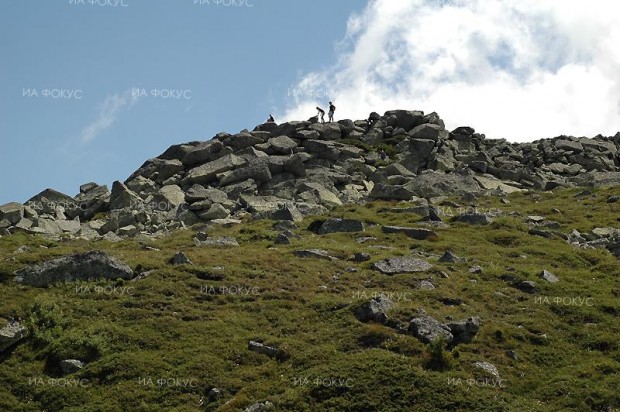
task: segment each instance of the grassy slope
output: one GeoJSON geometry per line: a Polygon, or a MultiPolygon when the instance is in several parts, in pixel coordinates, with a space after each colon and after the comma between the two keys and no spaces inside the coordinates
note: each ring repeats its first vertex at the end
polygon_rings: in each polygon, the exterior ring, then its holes
{"type": "MultiPolygon", "coordinates": [[[[360,218],[366,222],[366,235],[378,238],[362,245],[354,240],[361,234],[315,235],[304,229],[312,219],[303,222],[297,232],[303,237],[286,246],[273,246],[274,232],[269,221],[255,221],[232,229],[218,228],[213,235],[236,236],[241,248],[195,247],[188,229],[149,244],[162,251],[144,250],[139,242],[53,242],[21,234],[0,239],[0,316],[31,318],[38,328],[37,335],[0,358],[0,410],[99,410],[209,410],[236,411],[265,398],[276,404],[276,410],[313,411],[488,410],[603,410],[604,405],[620,409],[620,321],[620,262],[604,250],[580,250],[561,241],[528,235],[522,216],[501,217],[489,228],[455,224],[440,233],[439,242],[413,241],[405,236],[382,234],[379,224],[415,225],[419,218],[415,215],[377,212],[387,206],[404,206],[408,204],[379,202],[363,206],[344,206],[330,215],[360,218]],[[390,317],[406,324],[421,306],[434,318],[481,316],[483,327],[473,342],[459,346],[447,355],[451,369],[441,372],[428,369],[429,349],[411,336],[399,334],[385,326],[359,323],[353,315],[353,310],[377,291],[397,293],[408,298],[398,302],[390,317]],[[92,291],[78,291],[74,283],[42,289],[18,286],[12,280],[13,271],[30,263],[89,249],[102,249],[136,267],[156,271],[138,282],[100,281],[77,284],[92,291]],[[372,263],[385,257],[410,254],[413,248],[436,266],[427,273],[386,276],[370,269],[372,263]],[[58,377],[57,360],[76,357],[91,362],[72,378],[83,379],[84,387],[65,387],[51,384],[47,377],[58,377]],[[355,251],[371,253],[372,261],[360,264],[293,257],[293,249],[321,247],[344,259],[355,251]],[[485,377],[472,363],[484,359],[497,366],[503,379],[502,388],[489,384],[469,385],[466,380],[485,377]],[[289,359],[274,360],[247,350],[248,340],[258,340],[285,350],[289,359]],[[510,286],[499,277],[508,273],[522,280],[536,280],[542,292],[530,296],[510,286]],[[171,267],[165,261],[180,249],[196,264],[191,267],[171,267]],[[469,259],[467,263],[439,264],[436,259],[447,249],[469,259]],[[592,306],[554,304],[552,297],[591,299],[592,306]],[[211,293],[221,287],[252,287],[254,293],[231,295],[211,293]],[[214,386],[223,391],[219,400],[199,407],[199,400],[214,386]],[[546,268],[562,279],[558,284],[548,284],[537,277],[546,268]],[[156,385],[157,379],[184,378],[190,386],[156,385]],[[430,279],[438,288],[431,291],[417,289],[420,279],[430,279]],[[440,298],[462,298],[462,306],[444,306],[440,298]],[[93,286],[117,287],[117,294],[96,293],[93,286]],[[33,249],[21,255],[13,252],[23,244],[33,249]],[[472,265],[482,265],[484,273],[469,274],[472,265]],[[506,356],[506,350],[515,350],[520,358],[516,361],[506,356]],[[551,302],[536,302],[536,296],[548,296],[551,302]],[[391,246],[391,250],[372,248],[373,244],[391,246]],[[355,265],[359,272],[345,271],[355,265]]],[[[478,200],[479,209],[494,208],[525,215],[540,214],[560,223],[564,232],[619,225],[620,204],[606,204],[607,195],[620,193],[617,188],[594,190],[590,196],[574,197],[576,190],[512,195],[508,206],[491,197],[478,200]]]]}

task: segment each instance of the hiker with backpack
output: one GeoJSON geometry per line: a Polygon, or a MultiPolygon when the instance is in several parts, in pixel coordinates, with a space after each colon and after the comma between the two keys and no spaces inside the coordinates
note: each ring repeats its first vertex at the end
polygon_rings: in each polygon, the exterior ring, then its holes
{"type": "Polygon", "coordinates": [[[329,122],[333,122],[333,118],[336,108],[330,100],[329,104],[329,108],[328,119],[329,122]]]}
{"type": "Polygon", "coordinates": [[[319,119],[321,123],[325,123],[324,119],[325,111],[319,107],[317,107],[315,108],[319,111],[318,112],[319,119]]]}

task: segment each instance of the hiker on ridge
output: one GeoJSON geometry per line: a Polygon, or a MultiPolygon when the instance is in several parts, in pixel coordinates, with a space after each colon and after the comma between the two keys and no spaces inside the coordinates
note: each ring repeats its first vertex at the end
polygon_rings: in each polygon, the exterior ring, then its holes
{"type": "Polygon", "coordinates": [[[329,108],[328,119],[329,122],[333,122],[333,118],[336,108],[330,100],[329,104],[329,108]]]}
{"type": "Polygon", "coordinates": [[[319,107],[317,107],[315,108],[319,111],[318,112],[319,119],[321,123],[325,123],[324,119],[325,111],[319,107]]]}
{"type": "Polygon", "coordinates": [[[275,123],[275,120],[271,114],[270,114],[268,119],[267,122],[270,123],[275,123]]]}

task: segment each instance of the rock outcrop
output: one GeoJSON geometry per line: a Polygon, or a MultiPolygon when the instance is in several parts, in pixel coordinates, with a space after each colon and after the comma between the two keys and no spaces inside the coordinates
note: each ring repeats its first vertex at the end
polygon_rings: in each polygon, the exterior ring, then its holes
{"type": "MultiPolygon", "coordinates": [[[[73,197],[48,188],[22,204],[12,203],[0,206],[0,235],[22,232],[58,237],[116,240],[129,237],[162,235],[179,228],[224,219],[238,219],[249,213],[258,218],[299,221],[305,216],[322,214],[331,207],[373,199],[410,200],[415,196],[427,198],[449,194],[506,193],[527,189],[549,190],[559,186],[590,186],[620,184],[620,132],[612,137],[579,138],[564,136],[527,143],[510,143],[502,139],[489,139],[467,126],[448,131],[436,112],[425,115],[422,111],[392,110],[382,115],[373,112],[368,120],[320,124],[313,120],[263,124],[236,134],[220,133],[207,141],[195,141],[171,146],[159,156],[148,160],[123,182],[114,182],[112,189],[92,183],[81,185],[79,194],[73,197]],[[382,159],[378,151],[387,145],[393,148],[388,158],[382,159]]],[[[322,232],[345,231],[364,231],[360,225],[344,221],[328,223],[322,232]]],[[[493,216],[469,214],[457,217],[454,221],[472,224],[489,224],[493,216]]],[[[415,238],[434,239],[433,233],[403,232],[415,238]]],[[[424,216],[431,221],[439,220],[433,208],[425,207],[424,216]]]]}
{"type": "Polygon", "coordinates": [[[45,287],[58,282],[97,279],[130,279],[134,277],[133,270],[124,263],[119,260],[100,251],[92,251],[86,253],[67,256],[48,261],[21,269],[15,272],[15,280],[19,283],[37,287],[45,287]]]}

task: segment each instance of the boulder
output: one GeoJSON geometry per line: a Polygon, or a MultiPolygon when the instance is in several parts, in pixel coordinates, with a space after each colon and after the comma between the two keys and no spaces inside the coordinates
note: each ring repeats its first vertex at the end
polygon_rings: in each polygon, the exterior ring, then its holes
{"type": "Polygon", "coordinates": [[[492,223],[492,219],[485,214],[473,213],[465,213],[454,217],[453,222],[463,223],[471,225],[487,225],[492,223]]]}
{"type": "Polygon", "coordinates": [[[277,357],[279,355],[279,351],[278,349],[273,347],[267,346],[261,343],[253,341],[248,342],[248,349],[255,352],[266,355],[273,358],[277,357]]]}
{"type": "Polygon", "coordinates": [[[60,367],[63,373],[63,374],[67,375],[68,374],[72,374],[77,372],[84,368],[85,364],[82,361],[74,359],[65,359],[60,362],[60,367]]]}
{"type": "Polygon", "coordinates": [[[9,324],[0,329],[0,354],[6,350],[28,336],[29,332],[26,327],[17,322],[10,322],[9,324]]]}
{"type": "Polygon", "coordinates": [[[157,205],[157,210],[162,211],[167,211],[175,209],[180,205],[185,204],[185,194],[181,188],[177,185],[168,185],[163,187],[153,196],[152,203],[157,205]]]}
{"type": "Polygon", "coordinates": [[[243,412],[262,412],[269,411],[273,410],[273,405],[270,401],[266,401],[264,402],[258,402],[246,408],[243,412]]]}
{"type": "Polygon", "coordinates": [[[388,234],[395,233],[402,233],[411,238],[417,240],[430,240],[435,241],[439,239],[437,233],[431,230],[420,228],[414,228],[394,226],[383,226],[382,229],[383,232],[388,234]]]}
{"type": "Polygon", "coordinates": [[[540,275],[540,277],[550,283],[555,283],[559,282],[559,278],[558,278],[553,274],[550,272],[546,270],[543,270],[540,275]]]}
{"type": "Polygon", "coordinates": [[[445,343],[451,343],[453,339],[453,335],[448,327],[430,316],[423,314],[422,315],[412,319],[409,324],[408,331],[411,334],[423,343],[429,343],[441,338],[447,342],[445,343]]]}
{"type": "MultiPolygon", "coordinates": [[[[221,141],[215,139],[192,147],[190,148],[183,148],[177,156],[177,158],[181,160],[184,165],[189,166],[193,166],[205,163],[214,160],[215,155],[219,153],[224,147],[221,141]]],[[[172,147],[159,158],[167,158],[166,153],[172,150],[172,147]]]]}
{"type": "Polygon", "coordinates": [[[15,225],[24,218],[24,207],[21,203],[13,202],[9,203],[0,206],[0,220],[6,219],[11,225],[15,225]]]}
{"type": "Polygon", "coordinates": [[[182,183],[188,185],[196,183],[203,184],[207,184],[215,180],[218,174],[231,170],[236,167],[244,165],[246,161],[235,155],[229,154],[209,162],[201,165],[190,170],[182,183]]]}
{"type": "Polygon", "coordinates": [[[538,288],[536,283],[532,281],[523,281],[519,283],[518,282],[517,287],[518,289],[526,293],[532,294],[538,292],[538,288]]]}
{"type": "Polygon", "coordinates": [[[305,258],[316,258],[330,261],[337,260],[336,258],[330,255],[327,251],[319,249],[307,249],[303,250],[297,250],[293,252],[294,256],[305,258]]]}
{"type": "Polygon", "coordinates": [[[193,264],[189,258],[182,252],[177,252],[173,257],[169,259],[169,264],[174,265],[193,265],[193,264]]]}
{"type": "Polygon", "coordinates": [[[443,140],[447,140],[449,133],[441,125],[433,124],[425,123],[427,124],[422,124],[412,129],[409,133],[412,139],[429,139],[434,141],[443,140]]]}
{"type": "Polygon", "coordinates": [[[388,258],[373,264],[373,269],[378,270],[384,274],[390,275],[404,273],[424,272],[429,270],[432,266],[431,264],[423,260],[411,257],[396,257],[392,258],[388,258]]]}
{"type": "Polygon", "coordinates": [[[143,201],[137,194],[132,191],[123,183],[119,181],[115,181],[112,187],[112,191],[110,197],[110,202],[109,209],[112,210],[123,209],[127,208],[132,209],[141,208],[143,205],[143,201]]]}
{"type": "Polygon", "coordinates": [[[44,214],[54,215],[58,206],[62,207],[66,209],[70,208],[75,202],[73,198],[56,190],[48,188],[28,200],[24,205],[36,211],[39,215],[44,214]]]}
{"type": "Polygon", "coordinates": [[[318,234],[325,234],[343,232],[364,232],[364,227],[363,223],[359,220],[353,219],[342,219],[338,218],[336,219],[332,218],[327,220],[322,224],[318,230],[318,234]]]}
{"type": "Polygon", "coordinates": [[[451,344],[455,345],[461,343],[470,343],[479,331],[480,327],[480,317],[470,317],[470,318],[456,322],[449,323],[446,325],[449,329],[454,338],[451,344]]]}
{"type": "Polygon", "coordinates": [[[133,278],[134,274],[131,268],[119,260],[101,251],[91,251],[84,253],[71,255],[55,259],[21,269],[15,272],[15,278],[16,282],[37,287],[46,287],[53,283],[82,280],[83,281],[102,278],[114,280],[120,278],[127,280],[133,278]]]}
{"type": "Polygon", "coordinates": [[[475,367],[482,370],[497,379],[501,379],[497,368],[492,364],[488,362],[484,361],[479,361],[474,363],[475,367]]]}
{"type": "Polygon", "coordinates": [[[373,322],[385,324],[387,320],[387,312],[394,307],[394,302],[388,298],[382,297],[376,297],[362,305],[355,313],[357,319],[362,322],[373,322]]]}

